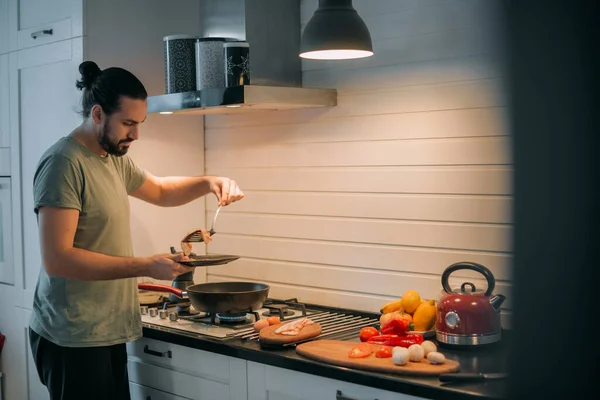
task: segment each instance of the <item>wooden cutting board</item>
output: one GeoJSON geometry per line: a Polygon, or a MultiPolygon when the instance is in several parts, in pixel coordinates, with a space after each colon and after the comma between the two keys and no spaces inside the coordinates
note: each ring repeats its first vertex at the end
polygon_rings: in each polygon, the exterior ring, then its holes
{"type": "Polygon", "coordinates": [[[281,326],[290,322],[286,321],[284,322],[266,327],[260,330],[259,335],[259,340],[263,343],[271,345],[281,345],[300,342],[320,335],[322,331],[320,323],[314,323],[303,328],[298,335],[283,335],[274,332],[281,326]]]}
{"type": "Polygon", "coordinates": [[[400,366],[394,364],[391,358],[377,358],[374,353],[365,358],[350,358],[348,355],[349,351],[359,343],[353,342],[330,340],[317,340],[300,344],[296,348],[297,353],[311,359],[325,363],[346,367],[358,369],[406,375],[423,376],[435,376],[445,373],[454,372],[459,370],[459,363],[453,360],[446,360],[443,364],[435,365],[426,360],[419,362],[408,362],[406,365],[400,366]]]}

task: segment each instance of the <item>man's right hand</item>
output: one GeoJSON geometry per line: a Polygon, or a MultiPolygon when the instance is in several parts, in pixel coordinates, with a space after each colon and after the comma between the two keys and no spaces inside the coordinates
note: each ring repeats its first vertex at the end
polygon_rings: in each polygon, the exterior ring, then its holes
{"type": "Polygon", "coordinates": [[[164,280],[171,280],[184,273],[193,271],[195,267],[188,267],[175,261],[182,257],[180,255],[164,254],[161,254],[150,257],[148,272],[148,276],[155,279],[164,280]]]}

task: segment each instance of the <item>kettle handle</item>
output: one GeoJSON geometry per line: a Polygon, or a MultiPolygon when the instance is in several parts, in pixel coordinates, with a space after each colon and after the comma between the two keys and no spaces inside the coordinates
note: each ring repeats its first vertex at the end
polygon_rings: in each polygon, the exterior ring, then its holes
{"type": "Polygon", "coordinates": [[[452,289],[449,285],[448,280],[450,274],[458,270],[467,269],[475,271],[481,273],[485,277],[487,281],[488,287],[485,293],[486,296],[490,296],[495,288],[495,279],[492,273],[489,269],[482,265],[477,263],[471,262],[459,262],[454,264],[453,264],[446,268],[442,275],[442,285],[444,289],[447,293],[452,293],[452,289]]]}

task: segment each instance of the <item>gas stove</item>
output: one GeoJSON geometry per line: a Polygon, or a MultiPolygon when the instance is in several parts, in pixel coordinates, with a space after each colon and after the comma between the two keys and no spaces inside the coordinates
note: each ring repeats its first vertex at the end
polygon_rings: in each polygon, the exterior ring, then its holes
{"type": "Polygon", "coordinates": [[[378,324],[379,320],[375,314],[300,303],[296,298],[285,300],[281,300],[268,298],[261,309],[251,312],[236,314],[213,314],[196,311],[190,304],[184,304],[166,301],[161,307],[140,306],[142,322],[144,327],[195,337],[209,337],[220,340],[225,340],[238,338],[244,340],[258,340],[258,335],[253,328],[254,323],[260,319],[265,319],[271,316],[277,316],[282,322],[289,321],[306,316],[322,325],[322,333],[319,337],[335,335],[356,335],[361,328],[378,324]]]}

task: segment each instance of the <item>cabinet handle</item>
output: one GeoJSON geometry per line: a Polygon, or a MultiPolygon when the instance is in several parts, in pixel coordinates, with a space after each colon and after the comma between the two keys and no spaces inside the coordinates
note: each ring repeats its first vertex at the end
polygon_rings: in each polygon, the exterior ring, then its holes
{"type": "Polygon", "coordinates": [[[36,40],[38,36],[44,36],[48,35],[49,36],[53,34],[53,29],[44,29],[46,30],[42,30],[31,33],[31,37],[36,40]]]}
{"type": "Polygon", "coordinates": [[[172,352],[170,351],[161,352],[159,351],[151,350],[148,345],[145,345],[144,349],[144,353],[160,357],[163,357],[172,358],[172,352]]]}
{"type": "MultiPolygon", "coordinates": [[[[345,396],[343,394],[341,390],[337,390],[336,395],[336,400],[357,400],[357,399],[345,396]]],[[[375,399],[373,400],[377,400],[379,399],[375,399]]]]}

